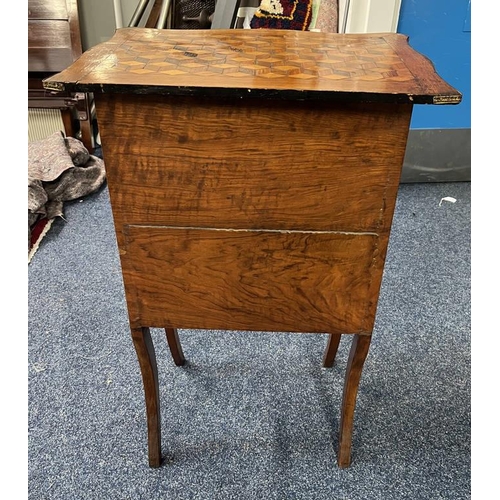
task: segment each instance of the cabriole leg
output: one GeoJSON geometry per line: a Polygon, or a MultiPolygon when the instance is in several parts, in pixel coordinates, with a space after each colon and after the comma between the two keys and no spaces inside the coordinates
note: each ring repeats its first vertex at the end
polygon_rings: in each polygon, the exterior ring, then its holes
{"type": "Polygon", "coordinates": [[[177,328],[165,328],[167,340],[175,365],[180,366],[185,365],[185,359],[180,342],[178,335],[177,328]]]}
{"type": "Polygon", "coordinates": [[[339,468],[344,468],[349,467],[351,458],[351,451],[354,413],[359,383],[364,363],[368,353],[371,339],[371,335],[362,335],[354,334],[348,361],[344,386],[340,423],[339,440],[339,446],[337,459],[339,468]]]}
{"type": "Polygon", "coordinates": [[[142,375],[145,397],[147,420],[149,467],[159,467],[161,462],[160,402],[159,396],[158,373],[155,352],[151,337],[149,328],[142,327],[132,329],[132,338],[137,355],[142,375]]]}
{"type": "Polygon", "coordinates": [[[330,334],[327,347],[324,354],[323,363],[323,367],[327,368],[331,368],[333,365],[339,345],[341,337],[341,334],[330,334]]]}

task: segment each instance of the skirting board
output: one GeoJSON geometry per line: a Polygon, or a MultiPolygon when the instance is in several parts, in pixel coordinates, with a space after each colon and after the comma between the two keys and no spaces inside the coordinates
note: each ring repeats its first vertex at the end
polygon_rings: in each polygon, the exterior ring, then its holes
{"type": "Polygon", "coordinates": [[[471,181],[471,128],[465,129],[410,129],[401,178],[401,183],[432,182],[448,182],[471,181]]]}

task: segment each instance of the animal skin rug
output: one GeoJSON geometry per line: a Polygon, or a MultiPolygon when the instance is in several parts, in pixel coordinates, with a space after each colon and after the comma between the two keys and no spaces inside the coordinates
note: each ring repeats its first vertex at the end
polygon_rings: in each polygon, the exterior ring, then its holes
{"type": "Polygon", "coordinates": [[[71,137],[64,137],[63,132],[56,132],[47,138],[29,143],[28,148],[28,253],[31,246],[31,232],[37,222],[41,219],[51,220],[57,216],[63,216],[63,205],[65,201],[73,200],[83,197],[96,191],[101,187],[105,180],[105,169],[103,160],[89,153],[81,141],[71,137]]]}

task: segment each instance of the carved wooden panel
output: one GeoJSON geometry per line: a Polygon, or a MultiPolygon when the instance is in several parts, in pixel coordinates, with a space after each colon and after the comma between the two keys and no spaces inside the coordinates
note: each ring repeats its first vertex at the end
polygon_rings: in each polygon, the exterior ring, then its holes
{"type": "Polygon", "coordinates": [[[72,47],[72,42],[68,22],[63,20],[34,20],[28,22],[28,70],[33,72],[36,71],[60,71],[66,68],[73,62],[72,47]]]}
{"type": "Polygon", "coordinates": [[[77,0],[54,0],[48,1],[28,0],[28,72],[36,72],[53,73],[64,70],[82,54],[82,49],[77,0]]]}
{"type": "Polygon", "coordinates": [[[28,19],[53,19],[68,20],[68,9],[66,0],[28,0],[28,19]]]}

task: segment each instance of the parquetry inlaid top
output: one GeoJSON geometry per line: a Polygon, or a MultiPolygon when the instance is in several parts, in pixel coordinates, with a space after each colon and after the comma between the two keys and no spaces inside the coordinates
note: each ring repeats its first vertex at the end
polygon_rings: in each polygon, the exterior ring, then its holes
{"type": "Polygon", "coordinates": [[[75,63],[57,75],[47,79],[44,84],[47,89],[90,92],[120,92],[186,95],[223,95],[240,97],[251,94],[266,97],[277,97],[293,99],[350,99],[369,101],[445,104],[461,102],[461,94],[439,77],[430,61],[409,46],[408,37],[398,34],[341,34],[277,30],[164,30],[141,28],[124,28],[116,31],[112,39],[89,50],[75,63]]]}

